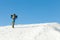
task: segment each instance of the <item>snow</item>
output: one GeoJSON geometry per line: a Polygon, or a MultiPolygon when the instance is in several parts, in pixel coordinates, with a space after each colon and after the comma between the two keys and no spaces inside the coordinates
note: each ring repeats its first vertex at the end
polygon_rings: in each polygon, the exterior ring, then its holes
{"type": "Polygon", "coordinates": [[[16,25],[15,24],[15,28],[13,28],[10,26],[6,26],[2,27],[1,25],[0,30],[0,40],[60,40],[60,24],[58,23],[42,23],[40,24],[26,24],[22,25],[24,24],[16,25]]]}

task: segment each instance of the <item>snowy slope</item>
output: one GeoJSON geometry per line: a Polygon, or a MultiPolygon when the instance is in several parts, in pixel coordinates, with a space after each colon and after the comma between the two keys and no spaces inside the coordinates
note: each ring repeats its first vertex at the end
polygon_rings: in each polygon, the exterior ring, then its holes
{"type": "Polygon", "coordinates": [[[17,26],[16,24],[14,29],[12,28],[10,27],[12,26],[6,26],[2,27],[1,25],[0,30],[0,40],[60,40],[60,24],[58,23],[43,23],[41,24],[32,24],[20,25],[22,24],[18,25],[17,26]]]}

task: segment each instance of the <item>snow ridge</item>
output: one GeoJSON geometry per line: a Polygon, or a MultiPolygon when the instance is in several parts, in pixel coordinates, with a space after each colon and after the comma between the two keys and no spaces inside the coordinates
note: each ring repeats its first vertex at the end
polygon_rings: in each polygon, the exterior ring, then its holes
{"type": "Polygon", "coordinates": [[[18,25],[15,25],[15,28],[13,28],[10,26],[8,26],[0,27],[0,40],[60,40],[60,24],[58,23],[43,23],[41,24],[32,24],[20,25],[22,24],[18,25]]]}

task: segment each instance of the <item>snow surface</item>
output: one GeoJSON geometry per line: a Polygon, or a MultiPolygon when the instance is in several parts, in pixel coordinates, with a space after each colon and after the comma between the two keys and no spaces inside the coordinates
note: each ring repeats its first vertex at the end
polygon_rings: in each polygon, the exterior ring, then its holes
{"type": "Polygon", "coordinates": [[[43,23],[41,24],[28,24],[24,25],[20,24],[21,25],[15,25],[15,28],[13,28],[10,26],[6,26],[2,27],[1,25],[0,30],[0,40],[60,40],[60,24],[58,23],[43,23]]]}

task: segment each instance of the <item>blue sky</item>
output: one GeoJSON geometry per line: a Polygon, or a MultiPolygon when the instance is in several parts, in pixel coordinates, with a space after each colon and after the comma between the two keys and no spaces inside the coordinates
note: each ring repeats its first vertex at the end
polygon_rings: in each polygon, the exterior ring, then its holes
{"type": "Polygon", "coordinates": [[[55,22],[59,22],[60,24],[60,0],[0,0],[0,26],[9,25],[11,25],[12,19],[11,20],[10,15],[16,13],[17,16],[18,14],[18,18],[16,20],[16,24],[29,24],[38,23],[42,23],[55,22]]]}

